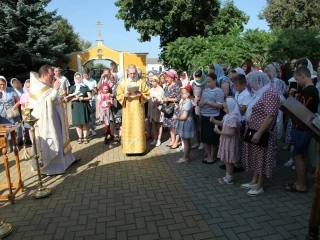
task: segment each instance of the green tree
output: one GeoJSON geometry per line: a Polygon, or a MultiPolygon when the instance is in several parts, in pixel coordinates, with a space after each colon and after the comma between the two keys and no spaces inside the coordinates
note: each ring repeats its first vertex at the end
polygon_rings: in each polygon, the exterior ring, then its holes
{"type": "Polygon", "coordinates": [[[273,38],[270,44],[269,49],[270,59],[277,61],[285,61],[289,59],[308,57],[311,60],[319,59],[320,53],[320,29],[285,29],[283,30],[278,30],[273,32],[273,38]]]}
{"type": "Polygon", "coordinates": [[[165,57],[170,66],[181,70],[185,70],[189,68],[195,69],[199,68],[206,69],[209,64],[215,63],[228,62],[233,67],[241,66],[242,63],[247,59],[252,59],[258,66],[262,67],[270,58],[270,45],[273,39],[272,34],[265,31],[257,30],[247,30],[244,34],[239,26],[235,26],[229,30],[229,33],[225,35],[214,36],[206,38],[200,37],[180,38],[166,46],[164,52],[165,57]]]}
{"type": "Polygon", "coordinates": [[[58,27],[55,11],[51,12],[46,11],[45,8],[50,1],[48,0],[30,1],[19,0],[10,2],[2,1],[0,3],[0,33],[0,53],[1,51],[0,59],[1,73],[9,77],[14,76],[19,76],[19,73],[25,73],[31,70],[38,70],[39,67],[44,64],[53,64],[57,59],[64,58],[64,52],[67,47],[65,43],[58,42],[58,44],[52,36],[52,33],[56,32],[58,27]]]}
{"type": "MultiPolygon", "coordinates": [[[[147,0],[142,4],[132,0],[117,0],[115,4],[119,9],[116,18],[124,20],[125,29],[128,31],[132,28],[136,29],[140,35],[140,41],[150,41],[152,36],[160,36],[160,47],[164,48],[167,44],[176,40],[180,37],[203,36],[207,36],[226,33],[232,27],[236,25],[243,27],[248,21],[248,17],[241,11],[234,6],[233,1],[229,1],[221,8],[220,0],[174,0],[170,1],[166,0],[147,0]],[[224,23],[218,22],[223,20],[224,23]]],[[[162,54],[162,58],[167,65],[167,62],[162,54]]]]}
{"type": "Polygon", "coordinates": [[[77,51],[81,50],[80,39],[79,34],[75,32],[73,26],[69,23],[67,19],[64,18],[59,16],[58,18],[57,16],[57,28],[55,32],[53,34],[54,41],[57,43],[64,43],[66,44],[66,48],[64,49],[64,53],[66,54],[77,51]]]}
{"type": "Polygon", "coordinates": [[[274,35],[270,33],[263,30],[255,29],[248,29],[243,35],[244,39],[243,39],[247,47],[246,51],[247,50],[249,54],[249,58],[254,62],[256,66],[258,66],[262,68],[267,62],[270,58],[270,44],[272,43],[274,35]]]}
{"type": "Polygon", "coordinates": [[[264,10],[260,13],[259,17],[266,20],[270,25],[271,29],[279,28],[283,29],[288,28],[303,28],[320,27],[320,5],[318,0],[297,0],[293,1],[283,0],[267,0],[267,5],[264,10]]]}
{"type": "Polygon", "coordinates": [[[107,67],[107,66],[101,63],[96,63],[98,64],[94,64],[93,68],[106,69],[107,67]]]}
{"type": "Polygon", "coordinates": [[[249,16],[244,13],[244,12],[240,10],[235,6],[233,1],[227,0],[229,1],[224,2],[223,6],[220,10],[218,16],[218,17],[214,23],[214,31],[210,34],[215,35],[223,35],[227,34],[230,30],[231,28],[238,27],[242,32],[244,29],[244,24],[247,24],[249,20],[249,16]]]}
{"type": "Polygon", "coordinates": [[[92,45],[93,44],[89,41],[83,40],[85,39],[80,39],[79,43],[80,47],[80,50],[84,51],[85,50],[89,49],[92,45]]]}

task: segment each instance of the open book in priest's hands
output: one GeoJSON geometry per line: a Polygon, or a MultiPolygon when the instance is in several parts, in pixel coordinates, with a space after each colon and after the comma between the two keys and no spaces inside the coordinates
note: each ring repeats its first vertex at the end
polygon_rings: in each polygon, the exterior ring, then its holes
{"type": "Polygon", "coordinates": [[[139,86],[127,86],[127,92],[131,94],[136,94],[134,93],[139,92],[139,86]]]}

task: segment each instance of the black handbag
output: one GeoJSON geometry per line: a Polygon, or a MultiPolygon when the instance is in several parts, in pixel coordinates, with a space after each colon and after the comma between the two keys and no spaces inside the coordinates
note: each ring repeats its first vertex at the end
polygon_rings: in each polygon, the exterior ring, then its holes
{"type": "MultiPolygon", "coordinates": [[[[268,131],[265,131],[262,135],[259,141],[256,145],[266,148],[268,145],[268,143],[270,135],[268,131]]],[[[244,141],[250,143],[252,143],[252,139],[253,135],[258,131],[250,128],[248,128],[244,137],[244,141]]]]}
{"type": "Polygon", "coordinates": [[[175,105],[174,103],[171,103],[167,104],[163,104],[160,110],[160,111],[164,113],[164,117],[169,118],[171,118],[173,116],[174,112],[175,105]]]}
{"type": "Polygon", "coordinates": [[[87,108],[90,114],[94,113],[95,112],[92,106],[88,103],[86,103],[87,108]]]}

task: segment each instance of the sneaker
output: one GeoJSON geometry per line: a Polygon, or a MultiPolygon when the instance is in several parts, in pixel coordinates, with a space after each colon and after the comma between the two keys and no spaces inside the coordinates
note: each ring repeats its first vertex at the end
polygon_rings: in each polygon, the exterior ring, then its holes
{"type": "Polygon", "coordinates": [[[200,143],[199,148],[198,146],[198,150],[201,150],[205,148],[203,147],[205,147],[203,143],[200,143]]]}
{"type": "Polygon", "coordinates": [[[195,144],[190,148],[194,149],[197,149],[200,145],[201,144],[197,143],[195,144]]]}
{"type": "Polygon", "coordinates": [[[95,130],[91,130],[91,132],[92,136],[96,136],[97,134],[95,130]]]}
{"type": "Polygon", "coordinates": [[[234,184],[234,183],[233,179],[230,179],[226,177],[221,177],[223,178],[219,178],[218,181],[220,184],[226,184],[230,185],[234,184]]]}
{"type": "Polygon", "coordinates": [[[157,141],[155,146],[158,147],[161,145],[161,141],[159,140],[157,141]]]}
{"type": "Polygon", "coordinates": [[[179,163],[187,163],[189,161],[187,160],[186,160],[182,158],[181,158],[176,162],[179,163]]]}
{"type": "Polygon", "coordinates": [[[291,168],[293,170],[295,170],[296,169],[294,164],[291,168]]]}
{"type": "Polygon", "coordinates": [[[184,149],[181,145],[177,150],[177,152],[184,152],[184,149]]]}
{"type": "Polygon", "coordinates": [[[286,167],[292,167],[294,165],[294,161],[291,157],[284,165],[286,167]]]}
{"type": "Polygon", "coordinates": [[[245,184],[241,184],[240,188],[241,187],[243,189],[250,190],[254,188],[254,186],[255,188],[257,184],[253,184],[247,183],[245,184]]]}
{"type": "Polygon", "coordinates": [[[157,141],[158,140],[153,140],[150,144],[151,146],[156,145],[157,141]]]}
{"type": "Polygon", "coordinates": [[[252,189],[249,191],[247,193],[248,196],[257,196],[264,193],[264,191],[262,187],[260,190],[252,189]]]}

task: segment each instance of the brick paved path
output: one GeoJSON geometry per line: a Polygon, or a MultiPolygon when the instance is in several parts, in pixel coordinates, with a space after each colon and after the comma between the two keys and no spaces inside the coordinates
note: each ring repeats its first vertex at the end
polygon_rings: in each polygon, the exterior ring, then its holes
{"type": "MultiPolygon", "coordinates": [[[[245,173],[237,174],[235,186],[222,186],[217,183],[217,178],[223,176],[224,172],[218,168],[219,163],[209,166],[200,163],[203,157],[203,151],[196,150],[192,152],[192,157],[198,160],[192,163],[179,165],[175,162],[181,154],[168,149],[163,145],[159,148],[149,149],[147,155],[140,157],[127,157],[121,153],[120,147],[116,145],[108,147],[103,144],[103,138],[98,136],[91,141],[89,145],[78,145],[75,141],[75,129],[71,129],[73,140],[72,144],[75,155],[82,158],[81,162],[69,168],[65,175],[44,178],[45,185],[54,189],[53,196],[42,200],[34,200],[31,195],[37,183],[35,173],[30,172],[30,160],[21,160],[21,163],[26,190],[23,194],[19,194],[15,204],[11,206],[5,201],[0,201],[0,219],[13,224],[14,232],[6,239],[42,239],[88,239],[92,240],[105,239],[144,239],[148,240],[157,239],[228,239],[232,240],[259,239],[303,239],[307,229],[313,190],[306,194],[294,194],[282,192],[282,184],[294,178],[294,171],[281,166],[286,159],[285,153],[279,150],[278,167],[275,176],[271,181],[267,181],[265,194],[255,198],[249,198],[239,186],[251,177],[245,173]]],[[[0,166],[0,181],[4,182],[3,166],[0,166]]],[[[308,186],[312,188],[312,181],[308,186]]],[[[98,134],[102,135],[101,128],[98,134]]]]}

